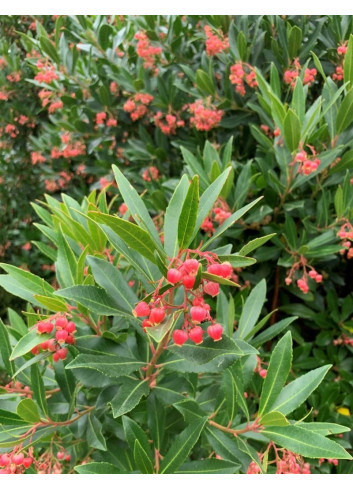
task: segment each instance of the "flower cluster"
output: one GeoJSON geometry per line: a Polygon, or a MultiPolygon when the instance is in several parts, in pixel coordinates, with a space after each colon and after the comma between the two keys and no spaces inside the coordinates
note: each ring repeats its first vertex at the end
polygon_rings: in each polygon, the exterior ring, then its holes
{"type": "Polygon", "coordinates": [[[352,245],[353,237],[353,227],[351,223],[347,221],[341,227],[337,234],[342,240],[341,245],[342,247],[339,254],[344,255],[347,251],[347,256],[346,254],[347,259],[349,259],[353,258],[353,249],[352,245]]]}
{"type": "Polygon", "coordinates": [[[53,80],[57,80],[58,76],[55,70],[55,67],[47,62],[45,63],[39,60],[37,63],[37,67],[39,70],[37,74],[36,76],[35,74],[34,80],[38,81],[39,83],[43,83],[50,84],[53,80]]]}
{"type": "Polygon", "coordinates": [[[138,40],[136,48],[137,55],[144,60],[144,68],[154,68],[155,62],[157,56],[161,55],[162,51],[161,47],[152,46],[150,40],[145,32],[139,32],[135,34],[135,39],[138,40]]]}
{"type": "Polygon", "coordinates": [[[149,167],[143,171],[142,176],[143,180],[149,182],[152,180],[154,181],[159,179],[160,177],[159,173],[158,168],[154,167],[155,166],[151,166],[149,167]]]}
{"type": "Polygon", "coordinates": [[[128,99],[125,103],[123,107],[124,111],[130,113],[130,116],[133,121],[140,119],[146,115],[147,111],[147,107],[151,102],[153,100],[153,96],[148,94],[142,93],[137,93],[128,99]]]}
{"type": "Polygon", "coordinates": [[[116,127],[118,122],[116,118],[110,117],[109,116],[107,120],[107,115],[105,112],[101,112],[96,114],[96,125],[99,126],[106,124],[107,127],[116,127]]]}
{"type": "Polygon", "coordinates": [[[44,341],[32,349],[31,353],[35,355],[39,354],[41,350],[53,353],[53,359],[55,363],[66,358],[68,350],[64,345],[65,344],[71,345],[75,343],[74,333],[76,332],[76,326],[74,322],[68,320],[64,314],[58,313],[44,321],[40,321],[36,325],[38,335],[45,333],[50,334],[55,333],[54,337],[44,341]]]}
{"type": "Polygon", "coordinates": [[[223,33],[219,32],[218,35],[214,34],[210,26],[204,25],[204,30],[206,37],[206,53],[209,57],[217,54],[229,48],[229,42],[228,37],[223,35],[223,33]]]}
{"type": "Polygon", "coordinates": [[[338,338],[332,341],[335,346],[340,345],[353,346],[353,338],[349,338],[346,334],[342,334],[341,337],[338,338]]]}
{"type": "MultiPolygon", "coordinates": [[[[267,461],[267,465],[276,464],[276,474],[310,474],[310,464],[304,462],[303,458],[286,449],[279,449],[271,442],[268,447],[265,453],[268,451],[271,446],[275,452],[275,459],[267,461]]],[[[247,474],[260,474],[260,468],[254,461],[249,464],[247,474]]],[[[259,457],[261,461],[263,459],[265,454],[260,453],[259,457]]]]}
{"type": "Polygon", "coordinates": [[[235,91],[242,96],[246,95],[245,94],[245,81],[250,88],[255,88],[259,85],[256,80],[256,74],[253,67],[244,62],[238,61],[237,63],[231,66],[230,70],[231,74],[229,75],[229,79],[234,86],[235,84],[235,91]]]}
{"type": "Polygon", "coordinates": [[[54,146],[51,151],[51,159],[57,159],[61,157],[67,158],[73,158],[81,155],[85,155],[86,151],[86,147],[84,143],[80,141],[72,142],[72,134],[66,132],[61,135],[61,140],[63,144],[62,149],[57,148],[59,147],[54,146]]]}
{"type": "Polygon", "coordinates": [[[15,446],[12,452],[0,454],[0,474],[21,474],[33,464],[33,458],[27,454],[26,455],[21,451],[21,447],[15,446]]]}
{"type": "Polygon", "coordinates": [[[189,105],[189,112],[193,115],[190,118],[190,125],[200,131],[208,131],[218,126],[221,120],[224,113],[222,110],[218,110],[209,100],[205,103],[202,99],[198,99],[193,103],[189,105]]]}
{"type": "MultiPolygon", "coordinates": [[[[296,81],[300,74],[301,66],[297,57],[293,62],[292,68],[285,71],[283,77],[284,83],[288,84],[293,90],[295,86],[296,81]]],[[[314,68],[312,69],[306,68],[304,73],[303,80],[303,85],[307,85],[310,86],[315,80],[317,74],[317,70],[314,68]]]]}
{"type": "Polygon", "coordinates": [[[39,152],[37,152],[33,151],[32,153],[31,151],[31,163],[32,165],[36,165],[38,163],[44,163],[46,160],[44,156],[39,152]]]}
{"type": "Polygon", "coordinates": [[[306,258],[304,256],[300,256],[299,260],[294,263],[289,271],[285,280],[286,285],[290,285],[295,278],[296,272],[301,268],[303,273],[301,277],[297,278],[296,284],[301,291],[305,294],[309,292],[309,288],[308,279],[311,279],[317,283],[321,283],[323,279],[322,274],[318,273],[311,265],[308,273],[307,268],[308,267],[306,258]]]}
{"type": "Polygon", "coordinates": [[[228,205],[225,200],[219,198],[214,205],[211,211],[207,217],[206,217],[201,225],[201,229],[210,237],[215,231],[215,225],[216,223],[219,227],[228,217],[232,216],[228,205]]]}
{"type": "MultiPolygon", "coordinates": [[[[310,173],[315,172],[318,168],[320,164],[320,159],[318,158],[310,159],[310,157],[307,153],[306,151],[302,150],[296,154],[292,163],[292,164],[299,163],[298,169],[298,173],[305,175],[309,175],[310,173]]],[[[313,156],[315,156],[315,152],[313,149],[313,156]]]]}
{"type": "Polygon", "coordinates": [[[184,121],[171,114],[166,114],[163,122],[163,113],[159,110],[154,117],[154,122],[156,126],[160,128],[164,135],[173,135],[176,133],[176,129],[179,127],[183,127],[186,123],[184,121]]]}
{"type": "Polygon", "coordinates": [[[205,294],[214,297],[219,294],[219,283],[213,281],[209,276],[228,278],[232,275],[232,265],[228,262],[220,263],[216,254],[209,252],[202,252],[198,250],[185,250],[171,261],[166,278],[167,284],[172,285],[162,292],[164,278],[160,281],[149,302],[143,301],[138,303],[133,312],[136,317],[146,317],[142,323],[143,330],[162,324],[167,317],[178,311],[183,312],[184,317],[182,327],[173,331],[173,340],[176,345],[181,346],[189,339],[196,344],[202,343],[204,331],[201,325],[204,322],[210,322],[207,328],[207,334],[215,341],[222,339],[223,327],[211,317],[210,306],[205,301],[205,294]],[[178,305],[172,304],[170,299],[179,287],[183,287],[183,303],[178,305]],[[198,255],[200,260],[206,260],[207,279],[202,277],[202,264],[197,258],[189,258],[190,254],[198,255]],[[180,258],[186,251],[186,258],[183,262],[180,258]]]}
{"type": "Polygon", "coordinates": [[[267,125],[263,124],[261,124],[260,127],[260,129],[264,132],[266,136],[270,138],[277,137],[280,135],[280,130],[277,126],[272,133],[272,131],[270,129],[267,125]]]}

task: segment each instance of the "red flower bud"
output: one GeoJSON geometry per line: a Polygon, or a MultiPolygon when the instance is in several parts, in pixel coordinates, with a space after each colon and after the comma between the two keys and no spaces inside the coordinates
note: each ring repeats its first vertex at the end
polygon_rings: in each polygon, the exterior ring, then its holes
{"type": "Polygon", "coordinates": [[[39,346],[36,346],[29,351],[34,355],[40,354],[39,353],[39,346]]]}
{"type": "Polygon", "coordinates": [[[182,282],[186,290],[187,289],[192,289],[193,285],[194,286],[196,278],[195,277],[195,276],[190,275],[186,275],[182,278],[182,282]]]}
{"type": "Polygon", "coordinates": [[[214,297],[219,294],[219,284],[214,282],[208,282],[206,283],[205,283],[203,288],[204,292],[205,293],[214,297]]]}
{"type": "Polygon", "coordinates": [[[151,310],[149,317],[149,321],[153,324],[158,324],[162,322],[164,320],[165,316],[165,310],[162,308],[155,308],[151,310]]]}
{"type": "Polygon", "coordinates": [[[23,462],[23,466],[27,469],[29,468],[33,461],[31,457],[28,457],[24,458],[23,462]]]}
{"type": "Polygon", "coordinates": [[[53,360],[55,363],[59,361],[60,359],[60,358],[57,352],[53,354],[53,360]]]}
{"type": "Polygon", "coordinates": [[[56,319],[55,324],[56,328],[58,329],[62,329],[66,327],[68,323],[68,320],[64,317],[60,317],[56,319]]]}
{"type": "Polygon", "coordinates": [[[69,321],[65,328],[65,330],[69,333],[74,333],[76,330],[76,326],[74,322],[73,321],[69,321]]]}
{"type": "Polygon", "coordinates": [[[45,322],[40,322],[38,323],[37,324],[37,332],[40,334],[47,332],[47,323],[45,322]]]}
{"type": "Polygon", "coordinates": [[[41,343],[39,346],[42,350],[47,350],[48,348],[48,340],[46,341],[41,343]]]}
{"type": "Polygon", "coordinates": [[[55,337],[59,343],[64,343],[66,340],[68,336],[68,332],[65,330],[60,330],[56,332],[55,337]]]}
{"type": "Polygon", "coordinates": [[[203,340],[203,331],[201,327],[200,326],[196,326],[189,331],[189,336],[190,340],[197,344],[201,344],[203,340]]]}
{"type": "Polygon", "coordinates": [[[68,349],[66,348],[62,348],[58,350],[57,349],[57,354],[61,360],[67,359],[66,358],[68,353],[68,349]]]}
{"type": "Polygon", "coordinates": [[[199,267],[199,263],[198,260],[194,259],[188,259],[184,262],[183,266],[183,270],[186,272],[184,273],[196,275],[197,272],[199,267]]]}
{"type": "Polygon", "coordinates": [[[182,277],[182,273],[178,270],[173,268],[167,271],[167,279],[171,284],[175,284],[179,282],[180,281],[182,277]]]}
{"type": "Polygon", "coordinates": [[[230,263],[229,262],[225,262],[221,264],[221,276],[224,278],[229,278],[232,272],[232,267],[230,263]]]}
{"type": "Polygon", "coordinates": [[[173,332],[173,340],[176,345],[181,346],[187,341],[188,337],[187,333],[183,330],[178,329],[173,332]]]}
{"type": "Polygon", "coordinates": [[[56,341],[54,339],[50,339],[49,341],[48,339],[48,344],[47,349],[52,352],[55,352],[56,350],[56,341]]]}
{"type": "Polygon", "coordinates": [[[207,332],[210,337],[215,341],[218,341],[222,339],[223,328],[221,324],[217,323],[217,324],[210,325],[207,329],[207,332]]]}
{"type": "Polygon", "coordinates": [[[259,375],[263,378],[265,378],[267,374],[267,370],[266,369],[262,369],[259,371],[259,375]]]}
{"type": "Polygon", "coordinates": [[[142,301],[143,302],[139,302],[133,311],[133,315],[136,317],[141,317],[146,316],[150,314],[150,308],[149,306],[146,302],[142,301]]]}
{"type": "Polygon", "coordinates": [[[192,306],[190,310],[190,314],[191,318],[194,323],[199,323],[206,319],[206,315],[207,313],[205,309],[199,306],[192,306]]]}
{"type": "Polygon", "coordinates": [[[207,267],[207,272],[214,275],[221,276],[222,276],[222,268],[221,264],[213,264],[207,267]]]}
{"type": "Polygon", "coordinates": [[[64,452],[60,451],[58,452],[57,453],[57,458],[58,460],[62,460],[64,457],[64,452]]]}
{"type": "Polygon", "coordinates": [[[76,341],[73,335],[69,334],[66,339],[66,343],[71,344],[69,345],[75,344],[75,340],[76,341]]]}
{"type": "Polygon", "coordinates": [[[14,464],[18,465],[22,465],[24,458],[24,454],[22,453],[20,453],[18,454],[14,456],[13,456],[12,460],[14,464]]]}

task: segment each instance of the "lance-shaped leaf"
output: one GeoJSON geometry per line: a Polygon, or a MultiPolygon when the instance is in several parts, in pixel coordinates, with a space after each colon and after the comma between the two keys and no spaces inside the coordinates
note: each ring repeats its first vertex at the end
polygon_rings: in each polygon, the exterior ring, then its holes
{"type": "Polygon", "coordinates": [[[215,342],[211,338],[207,338],[199,345],[185,344],[181,347],[173,345],[168,348],[169,351],[186,360],[198,365],[206,364],[217,357],[222,356],[231,356],[235,358],[251,354],[256,354],[258,350],[256,350],[245,342],[241,341],[235,341],[225,335],[221,340],[215,342]]]}
{"type": "Polygon", "coordinates": [[[47,334],[38,334],[36,330],[32,330],[22,337],[19,341],[15,346],[10,357],[10,360],[13,360],[19,357],[24,355],[38,345],[44,341],[48,340],[51,337],[47,334]]]}
{"type": "Polygon", "coordinates": [[[261,417],[261,422],[260,420],[261,425],[268,426],[284,426],[289,425],[289,422],[285,416],[281,413],[277,411],[271,411],[261,417]]]}
{"type": "Polygon", "coordinates": [[[149,393],[149,389],[148,382],[145,380],[140,381],[129,379],[127,378],[123,385],[121,385],[118,392],[109,403],[112,408],[114,418],[121,416],[129,412],[136,407],[139,403],[142,397],[147,395],[149,393]]]}
{"type": "Polygon", "coordinates": [[[128,285],[127,281],[122,274],[117,268],[107,261],[93,256],[87,256],[87,262],[91,267],[94,278],[98,285],[105,289],[108,295],[112,297],[120,306],[124,310],[130,313],[138,299],[132,288],[128,285]]]}
{"type": "Polygon", "coordinates": [[[14,369],[13,365],[10,361],[11,351],[11,347],[9,335],[6,327],[0,318],[0,352],[6,372],[13,377],[14,369]]]}
{"type": "Polygon", "coordinates": [[[118,304],[106,293],[104,289],[91,285],[78,285],[56,291],[55,294],[68,300],[74,301],[89,309],[91,311],[99,315],[114,316],[121,316],[131,318],[132,314],[122,310],[118,304]]]}
{"type": "Polygon", "coordinates": [[[109,377],[114,378],[125,376],[137,370],[145,365],[145,363],[131,358],[125,358],[121,356],[107,355],[79,354],[73,361],[66,365],[66,369],[88,369],[97,371],[109,377]]]}
{"type": "Polygon", "coordinates": [[[337,114],[336,125],[336,130],[338,134],[344,131],[352,123],[353,119],[353,89],[352,87],[344,98],[340,106],[337,114]]]}
{"type": "Polygon", "coordinates": [[[250,293],[246,301],[242,311],[241,316],[239,320],[239,326],[237,331],[235,335],[238,338],[242,339],[246,337],[256,323],[259,317],[264,303],[266,298],[266,281],[263,279],[256,285],[250,293]]]}
{"type": "Polygon", "coordinates": [[[290,331],[288,331],[278,343],[274,349],[271,356],[269,366],[267,370],[267,374],[264,380],[263,386],[260,399],[259,412],[260,415],[266,414],[271,410],[271,406],[281,391],[286,381],[290,370],[292,359],[292,340],[290,331]]]}
{"type": "Polygon", "coordinates": [[[284,120],[284,138],[288,148],[291,152],[295,151],[298,147],[300,139],[301,130],[301,126],[299,118],[295,112],[291,109],[289,109],[286,116],[284,120]]]}
{"type": "Polygon", "coordinates": [[[196,174],[193,178],[184,201],[179,218],[178,227],[178,241],[180,249],[186,249],[190,243],[193,236],[197,218],[198,207],[199,203],[199,178],[196,174]]]}
{"type": "Polygon", "coordinates": [[[88,446],[100,450],[106,451],[107,449],[106,442],[104,437],[102,433],[102,424],[93,413],[89,413],[87,421],[86,435],[86,439],[88,446]]]}
{"type": "Polygon", "coordinates": [[[186,175],[183,175],[170,200],[165,213],[164,226],[164,246],[166,253],[169,257],[176,257],[179,248],[178,243],[178,229],[179,219],[183,204],[189,188],[188,179],[186,175]]]}
{"type": "Polygon", "coordinates": [[[239,463],[232,462],[227,460],[221,460],[214,458],[206,458],[208,459],[188,462],[182,465],[175,473],[178,474],[233,474],[238,473],[241,466],[239,463]]]}
{"type": "Polygon", "coordinates": [[[135,224],[121,218],[98,212],[90,211],[89,214],[95,221],[108,226],[124,241],[127,246],[138,252],[153,263],[155,264],[155,259],[154,252],[157,248],[149,233],[135,224]]]}
{"type": "Polygon", "coordinates": [[[150,240],[154,241],[154,248],[156,245],[163,254],[164,252],[159,236],[153,221],[149,214],[147,209],[140,196],[116,165],[112,166],[119,190],[131,214],[139,225],[140,227],[145,229],[151,237],[150,240]]]}
{"type": "Polygon", "coordinates": [[[14,413],[0,409],[0,425],[9,426],[22,426],[27,424],[28,423],[21,418],[21,417],[14,413]]]}
{"type": "Polygon", "coordinates": [[[352,87],[353,85],[353,36],[351,33],[348,41],[347,50],[344,59],[343,69],[344,77],[344,83],[348,83],[348,87],[352,87]]]}
{"type": "Polygon", "coordinates": [[[194,421],[177,436],[167,454],[165,455],[161,464],[160,474],[169,473],[175,473],[189,455],[194,446],[199,438],[202,431],[206,424],[208,419],[207,416],[194,421]]]}
{"type": "Polygon", "coordinates": [[[139,441],[139,440],[136,439],[134,445],[133,453],[135,462],[140,471],[144,474],[150,474],[154,473],[154,468],[153,463],[151,459],[146,452],[139,441]]]}
{"type": "Polygon", "coordinates": [[[304,402],[309,396],[319,385],[332,365],[327,365],[313,370],[295,380],[284,387],[277,398],[271,406],[271,411],[278,411],[285,415],[290,413],[304,402]]]}
{"type": "Polygon", "coordinates": [[[39,421],[40,421],[40,417],[37,406],[33,400],[28,398],[21,400],[17,407],[17,414],[25,421],[31,423],[35,423],[39,421]]]}
{"type": "Polygon", "coordinates": [[[275,427],[268,427],[260,433],[276,444],[281,446],[295,453],[305,457],[316,458],[348,459],[352,459],[351,455],[345,451],[343,447],[337,443],[317,433],[310,431],[298,426],[288,425],[289,426],[275,427]]]}
{"type": "Polygon", "coordinates": [[[42,410],[43,414],[48,414],[48,407],[46,397],[46,393],[42,375],[39,368],[38,363],[34,363],[36,364],[31,365],[31,385],[33,392],[33,396],[35,400],[42,410]]]}
{"type": "Polygon", "coordinates": [[[110,463],[106,462],[91,462],[86,464],[73,467],[78,474],[121,474],[125,473],[124,471],[110,463]]]}
{"type": "Polygon", "coordinates": [[[254,238],[256,239],[252,240],[242,247],[239,252],[239,255],[244,256],[261,246],[277,234],[273,233],[259,238],[254,238]]]}

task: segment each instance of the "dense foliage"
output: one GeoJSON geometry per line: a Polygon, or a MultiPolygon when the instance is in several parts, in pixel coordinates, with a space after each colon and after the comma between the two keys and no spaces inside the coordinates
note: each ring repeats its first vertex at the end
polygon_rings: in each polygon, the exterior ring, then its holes
{"type": "Polygon", "coordinates": [[[352,473],[351,448],[353,305],[350,277],[352,271],[353,205],[353,18],[349,16],[90,16],[21,17],[9,16],[0,21],[0,240],[2,304],[0,327],[0,472],[159,473],[352,473]]]}

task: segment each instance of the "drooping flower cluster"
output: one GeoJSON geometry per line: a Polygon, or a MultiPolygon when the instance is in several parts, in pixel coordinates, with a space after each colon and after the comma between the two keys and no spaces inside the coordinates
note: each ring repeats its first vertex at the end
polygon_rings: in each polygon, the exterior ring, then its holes
{"type": "MultiPolygon", "coordinates": [[[[300,75],[301,66],[297,57],[293,62],[292,67],[284,72],[283,78],[284,82],[288,85],[293,89],[294,89],[297,79],[300,75]]],[[[315,80],[317,74],[317,70],[315,68],[311,69],[306,67],[303,78],[303,85],[307,85],[310,86],[315,80]]]]}
{"type": "Polygon", "coordinates": [[[346,334],[342,334],[340,337],[332,341],[335,346],[340,345],[353,346],[353,338],[349,338],[346,334]]]}
{"type": "Polygon", "coordinates": [[[206,53],[209,57],[217,54],[229,48],[229,41],[227,36],[224,36],[222,32],[218,31],[217,34],[214,34],[210,26],[204,25],[204,30],[206,37],[206,53]]]}
{"type": "Polygon", "coordinates": [[[180,329],[175,329],[173,333],[173,340],[175,344],[181,346],[189,339],[196,344],[202,343],[205,332],[201,324],[205,322],[210,323],[207,327],[207,334],[215,341],[222,339],[223,327],[212,318],[209,305],[205,301],[205,294],[215,298],[219,292],[219,283],[212,280],[212,276],[225,278],[229,279],[232,273],[232,265],[228,262],[220,262],[216,254],[209,252],[202,252],[198,250],[184,250],[176,258],[171,260],[166,279],[167,284],[161,279],[149,302],[145,301],[139,302],[133,312],[136,317],[145,317],[142,323],[143,329],[152,328],[161,324],[177,311],[183,312],[183,323],[180,329]],[[170,299],[179,287],[183,288],[183,304],[171,304],[170,299]],[[203,273],[201,260],[206,262],[206,269],[203,273]],[[179,258],[186,252],[186,260],[179,258]],[[192,254],[200,258],[188,258],[192,254]],[[164,289],[162,284],[171,286],[164,289]],[[207,279],[202,275],[207,271],[207,279]]]}
{"type": "MultiPolygon", "coordinates": [[[[275,464],[276,468],[276,474],[310,474],[310,463],[305,463],[302,457],[288,450],[279,448],[271,441],[265,453],[258,453],[260,461],[262,461],[266,452],[272,447],[275,453],[275,460],[267,460],[267,465],[275,464]]],[[[260,467],[253,460],[249,465],[247,472],[247,474],[258,474],[261,472],[260,467]]]]}
{"type": "Polygon", "coordinates": [[[162,47],[156,47],[151,45],[151,42],[145,32],[139,32],[135,34],[135,39],[138,40],[136,48],[136,52],[138,56],[144,60],[144,65],[143,63],[144,68],[154,68],[157,56],[161,55],[162,51],[162,47]]]}
{"type": "Polygon", "coordinates": [[[51,153],[51,159],[57,159],[61,157],[68,158],[73,158],[81,155],[85,155],[86,151],[86,147],[83,142],[79,141],[72,142],[72,134],[67,132],[66,132],[61,135],[61,140],[63,144],[61,149],[56,146],[52,148],[51,153]]]}
{"type": "Polygon", "coordinates": [[[347,221],[341,227],[337,234],[342,240],[341,243],[342,249],[341,247],[340,254],[343,255],[347,252],[346,256],[347,260],[353,258],[353,249],[352,245],[353,237],[353,227],[351,223],[347,221]]]}
{"type": "Polygon", "coordinates": [[[347,49],[347,42],[346,40],[343,44],[339,45],[337,49],[337,53],[339,57],[339,64],[336,66],[335,71],[332,75],[332,79],[338,81],[342,81],[343,79],[344,74],[343,70],[344,60],[347,49]]]}
{"type": "Polygon", "coordinates": [[[15,446],[12,452],[0,454],[0,474],[21,474],[32,465],[33,461],[33,457],[27,454],[23,453],[20,446],[15,446]]]}
{"type": "Polygon", "coordinates": [[[210,237],[215,231],[215,225],[220,226],[227,218],[231,216],[231,213],[228,205],[224,199],[219,198],[214,205],[211,211],[207,217],[206,217],[201,225],[201,229],[210,237]]]}
{"type": "Polygon", "coordinates": [[[162,111],[158,111],[154,117],[154,122],[156,126],[160,128],[164,135],[175,135],[177,127],[182,127],[185,125],[185,121],[181,120],[177,116],[170,114],[166,114],[164,118],[162,111]]]}
{"type": "Polygon", "coordinates": [[[130,113],[130,116],[133,121],[140,119],[146,115],[148,108],[147,106],[150,104],[154,97],[151,95],[143,93],[137,93],[129,98],[125,103],[123,107],[124,111],[130,113]]]}
{"type": "Polygon", "coordinates": [[[246,91],[245,88],[245,82],[251,88],[255,88],[259,85],[256,80],[256,74],[252,66],[243,62],[239,61],[235,64],[230,67],[231,74],[229,75],[229,79],[234,86],[235,84],[235,91],[244,97],[246,91]]]}
{"type": "Polygon", "coordinates": [[[50,334],[54,333],[54,336],[46,340],[35,347],[31,351],[32,354],[36,355],[40,353],[40,351],[47,351],[53,353],[52,357],[54,362],[58,362],[59,360],[63,360],[67,357],[68,349],[64,345],[71,345],[75,343],[74,335],[76,331],[76,326],[74,322],[67,319],[66,314],[59,313],[43,321],[36,323],[37,334],[41,334],[45,333],[50,334]]]}
{"type": "Polygon", "coordinates": [[[200,98],[193,103],[189,105],[189,111],[192,115],[190,118],[190,125],[200,131],[209,131],[214,128],[218,126],[221,121],[222,117],[224,113],[222,110],[218,110],[209,100],[205,101],[200,98]]]}
{"type": "MultiPolygon", "coordinates": [[[[307,152],[303,150],[300,150],[295,156],[292,163],[293,165],[297,163],[299,164],[297,172],[304,175],[308,175],[317,170],[320,164],[320,159],[318,158],[310,159],[311,156],[307,154],[307,152]]],[[[313,154],[314,158],[315,156],[315,152],[311,147],[313,154]]]]}
{"type": "Polygon", "coordinates": [[[310,269],[308,273],[307,269],[308,265],[305,257],[301,255],[299,259],[294,263],[289,271],[285,280],[286,285],[290,285],[296,279],[296,284],[301,291],[305,294],[309,292],[309,278],[315,282],[320,284],[323,280],[323,276],[319,273],[311,266],[309,266],[310,269]],[[296,278],[299,269],[302,269],[302,275],[298,278],[296,278]]]}

